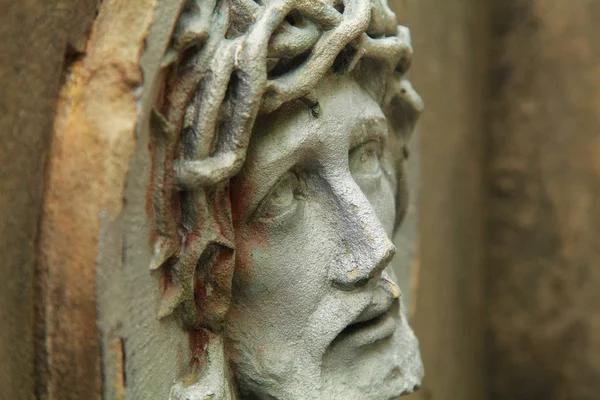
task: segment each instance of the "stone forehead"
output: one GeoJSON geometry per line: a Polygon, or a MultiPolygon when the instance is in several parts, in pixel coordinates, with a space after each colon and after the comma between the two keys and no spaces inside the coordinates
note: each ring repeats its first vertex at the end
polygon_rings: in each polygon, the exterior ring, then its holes
{"type": "Polygon", "coordinates": [[[286,139],[290,143],[302,140],[320,141],[321,137],[336,136],[348,137],[353,133],[348,131],[356,125],[385,125],[385,116],[380,106],[370,93],[349,75],[339,75],[331,74],[324,77],[318,84],[314,92],[319,104],[319,114],[315,115],[310,106],[300,101],[287,103],[275,112],[258,118],[253,129],[252,138],[247,157],[252,158],[257,151],[255,146],[270,147],[276,152],[287,144],[280,141],[286,139]],[[273,139],[280,144],[272,143],[273,139]]]}

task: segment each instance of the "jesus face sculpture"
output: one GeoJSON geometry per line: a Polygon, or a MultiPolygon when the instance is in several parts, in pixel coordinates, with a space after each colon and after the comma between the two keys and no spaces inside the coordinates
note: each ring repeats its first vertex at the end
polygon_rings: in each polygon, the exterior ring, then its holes
{"type": "Polygon", "coordinates": [[[395,221],[397,185],[405,185],[398,180],[390,152],[388,126],[384,114],[376,101],[350,77],[330,75],[324,78],[317,91],[322,114],[316,119],[303,104],[289,105],[257,123],[244,166],[232,183],[232,196],[236,234],[236,266],[234,275],[233,300],[225,331],[231,348],[230,356],[237,370],[242,390],[259,398],[292,399],[390,399],[412,391],[420,382],[422,370],[415,338],[401,312],[400,291],[388,266],[395,252],[391,239],[395,221]]]}
{"type": "Polygon", "coordinates": [[[156,221],[155,253],[151,268],[162,271],[158,318],[174,316],[189,334],[192,372],[172,387],[171,399],[317,399],[371,400],[393,399],[417,389],[423,374],[418,344],[402,309],[401,294],[389,265],[396,251],[391,239],[405,212],[407,191],[403,170],[405,147],[421,107],[420,99],[404,78],[412,54],[407,29],[395,26],[395,17],[383,0],[309,1],[287,0],[231,0],[211,1],[190,0],[175,30],[171,58],[175,73],[163,90],[166,99],[155,111],[153,204],[156,221]]]}

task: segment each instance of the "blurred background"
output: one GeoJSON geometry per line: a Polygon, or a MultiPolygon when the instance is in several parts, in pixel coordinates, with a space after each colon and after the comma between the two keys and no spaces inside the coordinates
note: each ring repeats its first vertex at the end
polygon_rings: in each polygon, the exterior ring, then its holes
{"type": "MultiPolygon", "coordinates": [[[[408,398],[425,400],[600,400],[600,0],[390,0],[402,24],[411,27],[415,55],[410,79],[427,104],[413,144],[411,159],[416,198],[406,223],[407,239],[397,239],[412,259],[411,268],[400,271],[413,326],[420,340],[427,375],[421,391],[408,398]],[[418,231],[418,246],[411,240],[418,231]]],[[[61,0],[57,2],[0,0],[0,36],[4,41],[0,57],[0,136],[0,210],[11,210],[0,218],[0,282],[11,282],[0,290],[0,387],[30,387],[45,372],[35,365],[30,347],[10,344],[33,341],[35,281],[35,252],[44,180],[44,167],[63,68],[83,51],[98,0],[61,0]]]]}
{"type": "Polygon", "coordinates": [[[411,398],[427,400],[499,399],[589,400],[600,399],[600,22],[600,0],[390,0],[402,23],[411,27],[415,55],[410,79],[425,100],[426,108],[418,127],[420,177],[418,201],[419,249],[411,273],[412,289],[409,299],[412,323],[420,339],[427,374],[422,390],[411,398]]]}

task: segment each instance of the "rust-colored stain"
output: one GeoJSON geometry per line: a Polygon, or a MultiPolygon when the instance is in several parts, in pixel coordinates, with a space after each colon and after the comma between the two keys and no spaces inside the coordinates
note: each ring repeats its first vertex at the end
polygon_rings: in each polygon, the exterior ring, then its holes
{"type": "Polygon", "coordinates": [[[254,189],[251,185],[247,184],[242,186],[238,179],[235,177],[230,181],[231,191],[231,199],[232,221],[234,226],[238,226],[242,221],[240,220],[244,210],[247,208],[247,204],[253,193],[254,189]]]}
{"type": "MultiPolygon", "coordinates": [[[[252,252],[257,249],[268,251],[270,244],[268,240],[266,231],[262,229],[260,223],[254,224],[252,235],[244,235],[244,225],[246,222],[242,220],[242,215],[247,212],[248,204],[255,190],[251,185],[247,183],[242,184],[236,176],[230,181],[231,195],[231,205],[233,225],[235,229],[235,244],[243,242],[245,246],[241,247],[236,246],[235,259],[235,273],[239,278],[248,282],[252,279],[250,275],[250,270],[246,267],[252,264],[252,252]]],[[[252,162],[250,159],[246,162],[252,162]]],[[[246,216],[248,218],[253,216],[246,216]]]]}
{"type": "Polygon", "coordinates": [[[205,329],[201,328],[196,330],[188,330],[188,341],[191,354],[190,365],[195,366],[200,366],[207,346],[209,337],[208,333],[205,329]]]}
{"type": "Polygon", "coordinates": [[[203,320],[204,308],[207,297],[206,281],[203,279],[198,279],[198,277],[195,277],[194,288],[194,299],[196,307],[196,310],[199,320],[203,320]]]}
{"type": "Polygon", "coordinates": [[[115,360],[115,367],[112,385],[113,385],[114,395],[115,395],[114,400],[124,400],[126,393],[126,381],[125,350],[123,338],[119,337],[111,343],[110,350],[115,360]]]}

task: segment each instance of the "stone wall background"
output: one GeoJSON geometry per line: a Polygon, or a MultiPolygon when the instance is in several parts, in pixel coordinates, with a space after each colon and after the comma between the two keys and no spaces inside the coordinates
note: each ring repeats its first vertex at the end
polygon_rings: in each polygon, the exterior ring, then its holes
{"type": "Polygon", "coordinates": [[[483,221],[484,213],[483,156],[485,136],[484,122],[486,82],[486,6],[481,0],[442,1],[438,0],[397,0],[392,3],[401,21],[411,28],[415,55],[410,79],[425,101],[426,109],[419,122],[420,148],[419,241],[420,246],[417,290],[412,295],[413,325],[420,340],[426,371],[426,378],[422,390],[412,397],[425,400],[468,399],[477,400],[486,398],[484,343],[483,259],[484,253],[483,221]]]}
{"type": "MultiPolygon", "coordinates": [[[[423,389],[411,398],[426,400],[530,400],[596,400],[600,391],[600,246],[600,26],[600,3],[593,0],[390,0],[402,22],[411,27],[416,55],[411,79],[428,105],[419,126],[420,191],[418,197],[420,249],[412,271],[413,290],[410,294],[413,323],[420,338],[427,375],[423,389]]],[[[40,226],[52,227],[57,216],[42,213],[42,204],[50,199],[48,164],[60,161],[61,151],[48,156],[53,138],[59,94],[73,65],[86,58],[91,49],[86,47],[91,29],[115,26],[110,20],[96,21],[97,10],[113,17],[150,5],[151,1],[95,0],[0,0],[0,345],[0,400],[103,398],[100,381],[110,379],[104,398],[120,398],[125,380],[117,373],[124,356],[117,345],[105,361],[116,375],[102,376],[100,356],[85,346],[68,347],[70,343],[94,337],[96,315],[83,312],[84,319],[63,318],[64,303],[80,312],[96,302],[93,279],[96,263],[70,265],[45,263],[48,246],[53,249],[54,230],[45,230],[48,241],[42,243],[40,226]],[[64,296],[57,270],[76,281],[84,272],[93,288],[64,296]],[[55,343],[48,333],[54,329],[62,338],[55,343]],[[89,360],[83,369],[77,359],[89,360]]],[[[82,135],[76,121],[69,129],[58,127],[54,134],[82,135]]],[[[60,179],[51,186],[61,194],[60,179]]],[[[67,105],[75,93],[65,95],[67,105]]]]}
{"type": "Polygon", "coordinates": [[[599,398],[600,394],[600,23],[600,3],[596,1],[511,0],[492,2],[489,32],[491,38],[486,161],[487,225],[487,351],[486,356],[491,400],[512,399],[584,400],[599,398]]]}
{"type": "Polygon", "coordinates": [[[561,400],[591,400],[600,397],[600,156],[600,5],[598,1],[536,0],[393,0],[392,5],[412,29],[416,58],[411,78],[428,105],[419,126],[421,137],[421,189],[419,205],[420,247],[419,285],[413,300],[415,329],[421,340],[427,377],[422,391],[413,397],[420,399],[561,400]]]}

